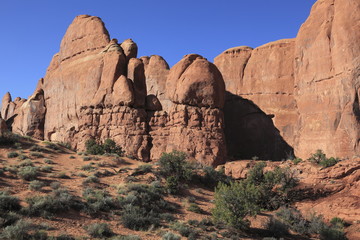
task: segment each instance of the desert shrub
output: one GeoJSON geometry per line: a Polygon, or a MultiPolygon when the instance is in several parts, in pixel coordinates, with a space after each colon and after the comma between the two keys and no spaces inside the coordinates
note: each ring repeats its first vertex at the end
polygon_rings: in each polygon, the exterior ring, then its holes
{"type": "Polygon", "coordinates": [[[62,189],[57,189],[59,190],[54,190],[51,194],[47,195],[39,195],[27,198],[25,199],[29,206],[24,209],[24,213],[30,216],[39,216],[47,218],[52,218],[56,213],[67,211],[71,209],[77,209],[82,208],[82,206],[77,199],[66,190],[62,189]]]}
{"type": "Polygon", "coordinates": [[[41,191],[44,186],[45,186],[44,182],[36,180],[34,180],[30,182],[29,185],[29,189],[32,190],[37,191],[41,191]]]}
{"type": "Polygon", "coordinates": [[[171,232],[167,232],[162,236],[162,240],[180,240],[181,238],[182,237],[178,235],[171,232]]]}
{"type": "MultiPolygon", "coordinates": [[[[276,215],[281,221],[283,223],[287,226],[293,231],[297,232],[301,234],[305,234],[312,231],[307,221],[302,217],[301,212],[294,208],[281,208],[276,214],[276,215]]],[[[314,228],[315,232],[318,228],[318,227],[314,228]]]]}
{"type": "Polygon", "coordinates": [[[125,153],[124,152],[120,146],[117,146],[115,142],[111,139],[106,139],[103,144],[102,146],[103,148],[105,153],[118,154],[120,156],[121,156],[125,153]]]}
{"type": "Polygon", "coordinates": [[[103,211],[103,212],[107,212],[111,210],[111,209],[115,209],[117,206],[116,202],[111,197],[106,191],[101,190],[97,190],[89,188],[86,188],[83,192],[83,197],[85,201],[84,211],[89,214],[93,216],[98,214],[103,211]]]}
{"type": "Polygon", "coordinates": [[[44,165],[46,166],[41,166],[40,169],[41,172],[45,172],[48,173],[53,171],[53,167],[49,165],[44,165]]]}
{"type": "Polygon", "coordinates": [[[6,192],[2,191],[0,191],[0,213],[3,213],[13,211],[17,211],[21,209],[20,202],[18,198],[10,195],[6,192]]]}
{"type": "Polygon", "coordinates": [[[120,235],[118,236],[112,237],[111,240],[141,240],[141,238],[139,236],[135,235],[120,235]]]}
{"type": "Polygon", "coordinates": [[[59,182],[52,182],[50,185],[51,189],[56,190],[60,188],[61,187],[61,183],[59,182]]]}
{"type": "Polygon", "coordinates": [[[25,166],[25,167],[20,168],[17,174],[21,179],[29,181],[34,180],[35,180],[38,174],[38,171],[36,167],[29,166],[25,166]]]}
{"type": "Polygon", "coordinates": [[[172,176],[174,177],[181,181],[186,181],[190,180],[193,174],[193,169],[190,163],[186,161],[186,154],[183,152],[175,151],[175,150],[170,153],[162,153],[162,154],[158,162],[159,166],[159,172],[161,176],[168,177],[172,176]]]}
{"type": "Polygon", "coordinates": [[[88,139],[85,144],[86,148],[86,152],[89,154],[96,155],[102,155],[106,153],[111,154],[118,154],[120,157],[124,152],[121,147],[116,145],[116,144],[113,140],[109,139],[106,139],[103,144],[99,144],[93,139],[88,139]]]}
{"type": "Polygon", "coordinates": [[[339,158],[335,158],[333,157],[327,158],[325,153],[321,150],[319,149],[313,154],[312,154],[308,160],[312,162],[313,163],[320,165],[326,168],[334,165],[341,160],[337,159],[339,158]]]}
{"type": "Polygon", "coordinates": [[[72,155],[68,158],[72,159],[76,159],[76,157],[72,155]]]}
{"type": "Polygon", "coordinates": [[[278,237],[282,237],[288,234],[288,225],[285,224],[277,219],[273,217],[271,217],[266,223],[265,228],[271,232],[273,236],[278,237]]]}
{"type": "Polygon", "coordinates": [[[347,238],[342,230],[334,228],[326,227],[322,229],[320,233],[320,240],[346,240],[347,238]]]}
{"type": "Polygon", "coordinates": [[[18,221],[21,217],[20,215],[14,212],[1,212],[0,215],[0,227],[3,228],[7,226],[8,226],[12,225],[18,221]]]}
{"type": "Polygon", "coordinates": [[[212,213],[214,218],[216,222],[223,222],[229,225],[237,228],[244,229],[248,228],[249,224],[244,218],[249,215],[256,215],[260,210],[260,206],[256,203],[258,203],[261,196],[259,189],[254,185],[244,181],[239,182],[232,182],[228,185],[220,182],[218,186],[215,190],[215,207],[212,213]]]}
{"type": "Polygon", "coordinates": [[[92,157],[88,156],[84,156],[83,159],[85,161],[91,161],[92,159],[92,157]]]}
{"type": "Polygon", "coordinates": [[[122,194],[119,198],[119,204],[124,207],[121,218],[123,223],[125,227],[136,230],[145,230],[152,226],[156,227],[160,225],[161,217],[162,217],[161,213],[166,210],[173,210],[173,207],[163,198],[164,190],[160,187],[152,185],[130,184],[127,188],[121,192],[122,194]]]}
{"type": "Polygon", "coordinates": [[[159,216],[160,215],[155,212],[151,211],[148,211],[144,208],[142,208],[138,206],[134,206],[130,204],[126,205],[122,213],[121,218],[123,225],[128,228],[134,230],[148,230],[151,226],[156,227],[160,225],[161,220],[159,216]]]}
{"type": "Polygon", "coordinates": [[[60,235],[55,237],[51,237],[47,240],[75,240],[75,238],[70,235],[66,234],[62,234],[60,235]]]}
{"type": "Polygon", "coordinates": [[[87,177],[83,182],[84,184],[93,183],[100,183],[100,179],[94,175],[91,175],[87,177]]]}
{"type": "Polygon", "coordinates": [[[19,153],[15,152],[9,152],[7,155],[8,158],[14,158],[19,156],[19,153]]]}
{"type": "Polygon", "coordinates": [[[44,161],[44,163],[49,164],[54,164],[54,163],[51,159],[45,158],[44,161]]]}
{"type": "Polygon", "coordinates": [[[32,234],[31,235],[30,239],[33,240],[48,240],[48,235],[46,231],[44,230],[34,230],[36,231],[32,234]]]}
{"type": "Polygon", "coordinates": [[[56,144],[51,142],[45,141],[44,142],[46,146],[46,148],[48,148],[56,151],[60,151],[62,149],[56,144]]]}
{"type": "Polygon", "coordinates": [[[192,203],[188,206],[187,210],[192,212],[199,213],[199,214],[203,213],[203,211],[196,203],[192,203]]]}
{"type": "Polygon", "coordinates": [[[110,237],[114,234],[107,223],[94,223],[96,224],[92,224],[85,227],[86,232],[92,237],[97,238],[105,238],[110,237]]]}
{"type": "Polygon", "coordinates": [[[19,142],[21,139],[21,137],[20,136],[9,131],[6,132],[1,135],[3,136],[0,136],[0,145],[12,145],[19,142]]]}
{"type": "Polygon", "coordinates": [[[42,153],[38,152],[32,152],[31,151],[30,156],[37,158],[43,158],[44,156],[42,153]]]}
{"type": "Polygon", "coordinates": [[[65,173],[67,172],[62,172],[58,173],[55,177],[63,179],[70,179],[70,177],[65,173]]]}
{"type": "Polygon", "coordinates": [[[179,179],[175,176],[170,176],[166,178],[166,188],[167,192],[171,194],[175,194],[179,192],[180,188],[180,184],[179,179]]]}
{"type": "Polygon", "coordinates": [[[151,164],[143,164],[139,166],[135,169],[134,170],[132,174],[134,176],[140,175],[152,172],[153,169],[151,164]]]}
{"type": "Polygon", "coordinates": [[[88,163],[90,164],[83,165],[81,168],[81,170],[86,171],[92,171],[96,169],[97,168],[93,166],[93,163],[88,163]]]}
{"type": "Polygon", "coordinates": [[[219,182],[227,183],[227,184],[231,181],[231,177],[230,177],[225,174],[223,167],[220,171],[216,171],[213,167],[209,166],[207,166],[203,168],[203,170],[204,174],[200,181],[205,185],[209,187],[213,188],[217,186],[219,182]]]}
{"type": "Polygon", "coordinates": [[[335,217],[331,219],[330,222],[331,226],[336,228],[340,229],[344,228],[346,224],[344,220],[338,217],[335,217]]]}
{"type": "Polygon", "coordinates": [[[46,151],[48,150],[43,147],[36,145],[31,146],[29,149],[31,152],[48,152],[46,151]]]}
{"type": "Polygon", "coordinates": [[[17,157],[21,160],[24,160],[28,158],[26,155],[22,154],[21,154],[17,157]]]}
{"type": "Polygon", "coordinates": [[[3,231],[0,236],[1,236],[1,239],[22,240],[31,238],[30,237],[29,230],[30,232],[33,228],[32,224],[24,220],[20,220],[16,222],[16,224],[8,226],[3,229],[3,231]]]}
{"type": "Polygon", "coordinates": [[[294,157],[291,161],[296,165],[300,163],[301,161],[302,163],[302,159],[297,157],[295,159],[294,157]]]}
{"type": "Polygon", "coordinates": [[[21,161],[18,165],[20,167],[29,166],[33,166],[34,164],[30,161],[32,160],[25,160],[21,161]]]}
{"type": "Polygon", "coordinates": [[[179,232],[181,236],[188,237],[188,238],[192,238],[196,236],[197,234],[197,232],[192,228],[185,223],[179,222],[174,222],[170,227],[170,228],[179,232]]]}

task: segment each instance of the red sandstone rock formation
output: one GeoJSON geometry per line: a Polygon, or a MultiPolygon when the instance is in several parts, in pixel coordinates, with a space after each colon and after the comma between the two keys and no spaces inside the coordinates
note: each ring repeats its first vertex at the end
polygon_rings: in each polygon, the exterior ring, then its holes
{"type": "MultiPolygon", "coordinates": [[[[360,4],[358,0],[319,0],[314,6],[308,19],[302,26],[295,40],[282,40],[264,45],[253,50],[247,47],[241,47],[229,49],[215,58],[215,63],[223,75],[227,90],[232,94],[237,95],[250,100],[268,115],[272,116],[274,124],[286,142],[294,147],[296,155],[305,158],[317,149],[322,149],[330,155],[341,157],[350,157],[359,154],[359,95],[358,85],[360,45],[358,43],[360,36],[360,4]]],[[[227,114],[225,109],[225,123],[227,114]]]]}

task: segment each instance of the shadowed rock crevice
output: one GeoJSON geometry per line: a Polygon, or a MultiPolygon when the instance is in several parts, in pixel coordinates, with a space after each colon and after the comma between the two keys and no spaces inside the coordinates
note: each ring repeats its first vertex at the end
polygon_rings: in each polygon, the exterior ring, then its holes
{"type": "Polygon", "coordinates": [[[230,93],[226,91],[226,97],[224,110],[225,118],[225,135],[228,154],[229,158],[242,159],[250,159],[253,157],[257,157],[260,159],[280,160],[285,159],[294,155],[294,149],[281,137],[279,130],[275,127],[271,118],[274,117],[265,114],[260,108],[251,101],[230,93]]]}

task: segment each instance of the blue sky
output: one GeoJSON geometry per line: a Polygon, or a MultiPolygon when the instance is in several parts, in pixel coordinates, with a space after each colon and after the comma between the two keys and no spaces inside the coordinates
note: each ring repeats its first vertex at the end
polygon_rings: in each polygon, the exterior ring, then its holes
{"type": "Polygon", "coordinates": [[[60,42],[68,26],[77,15],[87,14],[101,17],[112,38],[117,38],[120,42],[130,37],[139,45],[139,56],[153,55],[155,54],[163,56],[171,67],[185,55],[191,53],[199,53],[211,61],[219,54],[225,50],[232,47],[246,45],[254,48],[271,41],[286,38],[295,38],[300,26],[306,19],[315,0],[184,0],[110,0],[106,1],[84,0],[0,0],[0,99],[9,90],[14,98],[18,96],[26,98],[34,91],[38,79],[44,76],[49,63],[53,55],[59,51],[60,42]]]}

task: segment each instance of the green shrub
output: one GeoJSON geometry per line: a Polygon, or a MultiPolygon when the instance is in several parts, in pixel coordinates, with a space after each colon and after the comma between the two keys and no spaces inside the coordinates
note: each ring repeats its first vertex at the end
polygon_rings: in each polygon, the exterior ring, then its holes
{"type": "Polygon", "coordinates": [[[159,166],[159,172],[162,176],[167,177],[173,176],[174,177],[181,181],[186,181],[190,180],[193,174],[193,169],[191,165],[191,164],[186,161],[186,155],[185,153],[174,150],[170,153],[162,153],[162,154],[158,162],[159,166]]]}
{"type": "Polygon", "coordinates": [[[84,184],[93,183],[100,183],[100,179],[94,175],[91,175],[87,177],[83,182],[84,184]]]}
{"type": "Polygon", "coordinates": [[[195,203],[191,203],[187,209],[189,211],[201,214],[202,212],[203,214],[203,210],[195,203]]]}
{"type": "Polygon", "coordinates": [[[181,238],[182,237],[178,235],[171,232],[167,232],[162,236],[162,240],[180,240],[181,238]]]}
{"type": "Polygon", "coordinates": [[[76,157],[72,155],[68,158],[72,159],[76,159],[76,157]]]}
{"type": "Polygon", "coordinates": [[[152,172],[153,168],[152,170],[152,165],[150,164],[145,164],[138,166],[135,170],[134,168],[134,172],[131,174],[134,176],[140,175],[152,172]]]}
{"type": "Polygon", "coordinates": [[[130,184],[127,189],[122,191],[122,194],[119,198],[119,202],[120,206],[124,206],[121,217],[123,223],[125,227],[135,230],[147,230],[151,226],[156,227],[160,225],[161,217],[162,217],[161,213],[166,210],[173,210],[173,207],[163,198],[164,190],[161,188],[154,185],[130,184]]]}
{"type": "Polygon", "coordinates": [[[56,175],[57,178],[66,179],[70,179],[70,178],[65,172],[61,172],[56,175]]]}
{"type": "Polygon", "coordinates": [[[227,176],[224,171],[224,169],[223,167],[220,171],[216,171],[213,167],[209,166],[207,166],[202,169],[205,174],[204,174],[200,181],[205,185],[209,187],[213,188],[217,186],[219,182],[221,182],[229,184],[230,180],[231,182],[231,177],[227,176]]]}
{"type": "Polygon", "coordinates": [[[22,220],[17,221],[16,224],[5,227],[1,235],[1,239],[22,240],[31,238],[30,237],[29,230],[30,232],[33,228],[32,224],[26,221],[21,219],[22,220]]]}
{"type": "Polygon", "coordinates": [[[318,226],[317,224],[315,228],[310,227],[308,222],[302,217],[301,212],[294,208],[281,208],[277,213],[276,211],[276,215],[281,221],[283,223],[291,229],[291,230],[301,234],[305,234],[309,232],[316,234],[318,232],[313,232],[312,228],[314,231],[318,231],[322,226],[318,226]]]}
{"type": "Polygon", "coordinates": [[[114,234],[107,223],[94,223],[96,224],[92,224],[85,227],[86,232],[92,237],[97,238],[105,238],[110,237],[114,234]]]}
{"type": "Polygon", "coordinates": [[[37,145],[34,145],[28,149],[33,152],[47,152],[47,150],[46,149],[42,147],[37,145]]]}
{"type": "Polygon", "coordinates": [[[62,149],[56,144],[51,142],[45,141],[44,142],[46,146],[46,148],[48,148],[56,151],[60,151],[62,149]]]}
{"type": "Polygon", "coordinates": [[[20,155],[16,152],[9,152],[7,155],[8,158],[14,158],[19,156],[20,155]]]}
{"type": "Polygon", "coordinates": [[[31,151],[30,156],[37,158],[43,158],[44,156],[42,153],[38,152],[32,152],[31,151]]]}
{"type": "Polygon", "coordinates": [[[186,237],[191,238],[190,236],[191,236],[195,237],[193,236],[197,235],[196,231],[186,224],[181,222],[174,222],[170,227],[170,228],[179,232],[181,236],[182,236],[186,237]]]}
{"type": "Polygon", "coordinates": [[[158,214],[152,211],[148,211],[144,208],[142,208],[138,206],[134,206],[130,204],[126,205],[121,215],[121,219],[124,226],[127,228],[134,230],[148,230],[151,226],[156,227],[160,225],[161,220],[158,214]]]}
{"type": "Polygon", "coordinates": [[[45,186],[44,182],[36,180],[34,180],[30,182],[29,185],[29,189],[32,190],[37,191],[41,191],[44,186],[45,186]]]}
{"type": "Polygon", "coordinates": [[[53,171],[53,167],[49,165],[44,165],[46,166],[41,166],[40,169],[41,172],[45,172],[48,173],[53,171]]]}
{"type": "Polygon", "coordinates": [[[34,180],[35,180],[38,174],[38,171],[36,167],[29,166],[25,166],[25,167],[20,168],[17,174],[21,179],[29,181],[34,180]]]}
{"type": "Polygon", "coordinates": [[[120,146],[117,146],[115,142],[111,139],[106,139],[104,142],[104,144],[102,146],[104,150],[105,153],[119,154],[117,155],[121,156],[125,153],[124,152],[120,146]]]}
{"type": "Polygon", "coordinates": [[[327,228],[323,228],[320,233],[320,240],[347,240],[347,237],[346,237],[344,232],[341,230],[335,228],[325,227],[327,228]]]}
{"type": "Polygon", "coordinates": [[[332,157],[328,158],[327,159],[326,155],[322,150],[318,149],[314,154],[312,154],[308,160],[312,162],[313,163],[320,165],[326,168],[334,165],[338,162],[340,161],[338,160],[340,159],[332,157]]]}
{"type": "Polygon", "coordinates": [[[50,240],[75,240],[75,238],[70,235],[64,234],[62,234],[56,237],[54,237],[50,240]]]}
{"type": "Polygon", "coordinates": [[[10,196],[7,192],[1,191],[0,192],[0,213],[3,213],[13,211],[17,211],[21,209],[20,202],[18,198],[13,196],[10,196]]]}
{"type": "Polygon", "coordinates": [[[17,157],[21,160],[24,160],[28,158],[26,155],[22,154],[21,154],[17,157]]]}
{"type": "Polygon", "coordinates": [[[93,166],[93,163],[88,163],[90,164],[83,165],[81,168],[81,170],[86,171],[92,171],[96,169],[97,168],[93,166]]]}
{"type": "Polygon", "coordinates": [[[90,188],[86,188],[83,192],[83,197],[85,201],[84,211],[92,216],[97,215],[101,212],[107,212],[113,209],[117,208],[117,206],[115,202],[107,192],[102,190],[95,190],[90,188]]]}
{"type": "Polygon", "coordinates": [[[302,162],[302,159],[297,157],[295,158],[293,158],[292,161],[295,165],[300,164],[298,163],[302,162]]]}
{"type": "Polygon", "coordinates": [[[21,137],[20,136],[9,131],[6,132],[1,135],[3,136],[0,136],[0,145],[13,145],[14,143],[18,143],[21,139],[21,137]]]}
{"type": "Polygon", "coordinates": [[[85,144],[86,148],[86,152],[89,154],[96,155],[103,155],[105,153],[103,147],[101,145],[97,144],[95,140],[94,139],[91,139],[87,140],[85,144]]]}
{"type": "Polygon", "coordinates": [[[20,215],[14,212],[1,212],[0,215],[0,228],[4,228],[4,227],[12,225],[18,221],[21,217],[20,215]]]}
{"type": "Polygon", "coordinates": [[[51,159],[45,158],[44,161],[44,163],[49,164],[54,164],[54,163],[51,159]]]}
{"type": "Polygon", "coordinates": [[[344,228],[346,224],[344,220],[340,218],[336,217],[335,217],[331,219],[330,222],[333,228],[334,227],[339,229],[343,229],[344,228]]]}
{"type": "Polygon", "coordinates": [[[59,182],[52,182],[50,185],[50,187],[54,190],[56,190],[60,188],[61,187],[61,183],[59,182]]]}
{"type": "Polygon", "coordinates": [[[82,206],[77,199],[66,190],[59,189],[54,191],[49,195],[42,195],[30,197],[26,199],[28,206],[24,209],[24,213],[30,216],[39,216],[47,218],[51,218],[56,214],[60,212],[64,212],[73,209],[77,209],[82,208],[82,206]]]}
{"type": "Polygon", "coordinates": [[[280,221],[275,218],[271,217],[266,224],[265,228],[271,232],[273,236],[278,237],[282,237],[286,235],[288,235],[288,225],[287,225],[280,221]]]}
{"type": "Polygon", "coordinates": [[[93,139],[88,139],[85,144],[86,148],[86,152],[89,154],[96,155],[102,155],[106,153],[111,154],[118,154],[120,157],[124,152],[121,147],[116,145],[116,144],[113,140],[109,139],[106,139],[103,144],[99,144],[93,139]]]}
{"type": "Polygon", "coordinates": [[[23,160],[25,161],[21,161],[18,165],[20,167],[29,166],[33,166],[34,164],[30,161],[32,160],[23,160]]]}
{"type": "Polygon", "coordinates": [[[239,182],[232,182],[228,185],[220,182],[218,186],[215,190],[215,207],[212,213],[214,218],[216,222],[223,222],[233,227],[243,229],[247,229],[249,225],[248,221],[244,220],[245,217],[249,215],[253,216],[257,214],[260,210],[260,206],[257,204],[261,195],[260,190],[254,185],[243,181],[239,182]]]}
{"type": "Polygon", "coordinates": [[[92,157],[88,156],[84,156],[83,159],[85,161],[91,161],[92,159],[92,157]]]}
{"type": "Polygon", "coordinates": [[[180,188],[180,184],[178,178],[175,176],[170,176],[166,178],[166,186],[167,192],[171,194],[175,194],[179,193],[180,188]]]}

